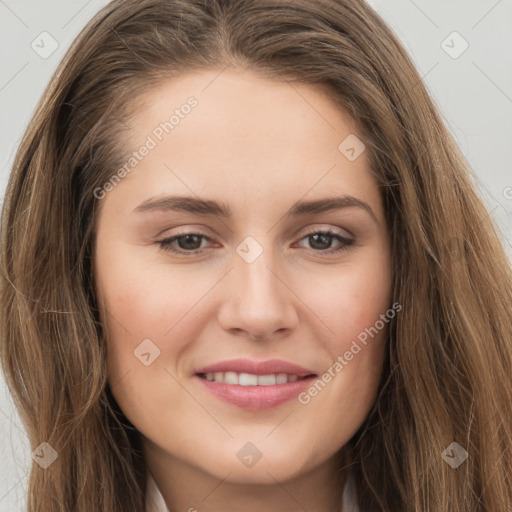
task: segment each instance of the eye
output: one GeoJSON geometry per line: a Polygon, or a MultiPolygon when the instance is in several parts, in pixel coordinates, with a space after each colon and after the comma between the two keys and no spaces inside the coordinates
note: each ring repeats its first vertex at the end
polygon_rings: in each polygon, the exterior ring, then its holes
{"type": "Polygon", "coordinates": [[[327,230],[313,231],[305,235],[301,240],[308,240],[312,246],[312,250],[315,252],[325,254],[337,253],[348,250],[355,241],[354,239],[347,238],[329,229],[327,230]],[[339,247],[333,249],[331,246],[333,240],[335,240],[339,243],[339,247]]]}
{"type": "MultiPolygon", "coordinates": [[[[347,238],[329,229],[327,230],[311,231],[299,240],[309,240],[311,247],[310,251],[317,253],[326,254],[336,253],[347,250],[356,240],[347,238]],[[337,241],[339,245],[337,248],[332,248],[332,241],[337,241]]],[[[202,240],[213,241],[208,236],[199,233],[185,232],[162,240],[158,242],[160,249],[182,255],[195,255],[207,252],[202,244],[202,240]]]]}
{"type": "Polygon", "coordinates": [[[198,254],[204,252],[204,250],[201,246],[202,239],[211,240],[210,238],[198,233],[184,233],[159,241],[158,243],[161,249],[178,254],[198,254]],[[177,249],[175,243],[177,243],[178,247],[177,249]]]}

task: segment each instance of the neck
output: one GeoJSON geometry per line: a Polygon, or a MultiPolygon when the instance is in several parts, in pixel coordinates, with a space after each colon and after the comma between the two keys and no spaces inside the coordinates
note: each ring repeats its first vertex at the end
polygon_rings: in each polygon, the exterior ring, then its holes
{"type": "Polygon", "coordinates": [[[165,501],[169,511],[212,512],[222,510],[244,510],[244,512],[295,512],[299,510],[315,510],[315,512],[340,512],[346,472],[339,472],[341,457],[337,456],[308,471],[297,476],[280,479],[273,468],[260,469],[258,482],[247,482],[247,478],[235,477],[236,469],[225,475],[213,475],[172,456],[145,440],[144,447],[147,466],[165,501]]]}

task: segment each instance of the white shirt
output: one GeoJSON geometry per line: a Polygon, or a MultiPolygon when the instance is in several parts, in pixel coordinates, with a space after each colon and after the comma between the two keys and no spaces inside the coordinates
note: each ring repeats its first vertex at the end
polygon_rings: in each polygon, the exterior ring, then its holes
{"type": "MultiPolygon", "coordinates": [[[[169,512],[162,495],[158,488],[154,479],[148,471],[146,498],[146,512],[169,512]]],[[[344,487],[342,501],[342,512],[360,512],[356,502],[356,493],[354,480],[352,474],[349,473],[344,487]]]]}

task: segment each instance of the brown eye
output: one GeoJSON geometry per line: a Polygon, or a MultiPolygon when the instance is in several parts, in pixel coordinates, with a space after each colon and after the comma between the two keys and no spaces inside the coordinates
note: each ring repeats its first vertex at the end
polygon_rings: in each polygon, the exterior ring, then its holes
{"type": "Polygon", "coordinates": [[[172,252],[182,254],[196,254],[204,251],[201,247],[202,239],[210,240],[209,238],[198,233],[186,233],[167,238],[159,242],[158,243],[161,249],[172,252]]]}
{"type": "Polygon", "coordinates": [[[354,243],[353,239],[346,238],[335,232],[330,230],[324,231],[317,231],[306,234],[301,240],[308,239],[312,251],[322,253],[334,253],[346,250],[354,243]],[[336,248],[331,248],[334,239],[340,246],[336,248]]]}

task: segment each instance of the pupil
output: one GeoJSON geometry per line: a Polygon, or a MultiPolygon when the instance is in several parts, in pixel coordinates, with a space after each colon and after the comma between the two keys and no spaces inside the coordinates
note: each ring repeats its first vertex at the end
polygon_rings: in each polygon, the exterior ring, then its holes
{"type": "Polygon", "coordinates": [[[316,248],[320,248],[320,249],[324,248],[329,248],[330,244],[329,242],[330,240],[330,235],[320,234],[316,234],[309,236],[315,241],[311,244],[314,248],[316,243],[317,245],[317,241],[319,238],[324,240],[324,244],[320,243],[321,248],[317,246],[316,248]]]}
{"type": "Polygon", "coordinates": [[[185,249],[193,250],[199,248],[201,244],[201,237],[198,235],[191,234],[193,235],[187,235],[180,237],[179,242],[179,244],[180,248],[185,249]],[[186,241],[183,244],[182,241],[186,241]]]}

